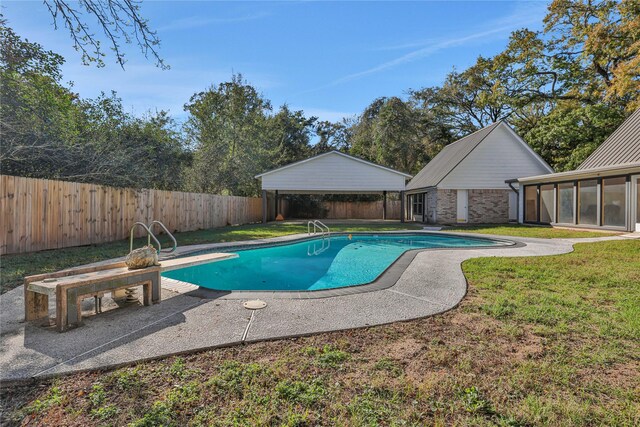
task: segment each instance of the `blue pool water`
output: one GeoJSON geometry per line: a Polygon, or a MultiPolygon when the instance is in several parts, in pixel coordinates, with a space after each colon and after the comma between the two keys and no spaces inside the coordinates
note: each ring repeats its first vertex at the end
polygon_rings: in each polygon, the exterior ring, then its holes
{"type": "Polygon", "coordinates": [[[233,250],[240,256],[232,259],[184,268],[163,273],[165,277],[187,282],[206,288],[220,290],[261,290],[296,291],[329,289],[368,283],[373,281],[407,250],[427,248],[456,248],[503,245],[505,243],[486,239],[447,235],[421,234],[401,235],[373,235],[333,236],[328,240],[317,239],[282,245],[251,249],[233,250]]]}

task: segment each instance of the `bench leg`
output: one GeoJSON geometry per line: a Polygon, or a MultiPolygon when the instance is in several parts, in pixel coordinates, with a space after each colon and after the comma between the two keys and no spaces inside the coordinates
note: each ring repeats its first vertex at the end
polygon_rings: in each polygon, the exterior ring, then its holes
{"type": "Polygon", "coordinates": [[[142,282],[143,296],[143,303],[146,307],[152,304],[153,289],[153,285],[152,281],[149,280],[147,281],[142,282]]]}
{"type": "Polygon", "coordinates": [[[77,289],[68,289],[64,291],[58,288],[56,298],[57,296],[56,325],[58,332],[64,332],[72,326],[78,326],[82,320],[81,303],[82,299],[79,297],[77,289]]]}
{"type": "Polygon", "coordinates": [[[155,305],[155,303],[159,303],[161,300],[161,276],[159,270],[154,276],[151,282],[152,282],[152,301],[155,305]]]}
{"type": "Polygon", "coordinates": [[[47,294],[41,294],[27,290],[27,286],[25,283],[25,320],[28,321],[38,320],[43,318],[48,317],[48,305],[49,299],[47,294]]]}
{"type": "Polygon", "coordinates": [[[58,332],[64,332],[67,328],[67,296],[65,291],[64,293],[59,285],[56,289],[56,328],[58,332]]]}
{"type": "Polygon", "coordinates": [[[82,305],[83,298],[79,294],[77,289],[69,289],[67,292],[67,326],[77,326],[81,324],[82,318],[82,305]]]}

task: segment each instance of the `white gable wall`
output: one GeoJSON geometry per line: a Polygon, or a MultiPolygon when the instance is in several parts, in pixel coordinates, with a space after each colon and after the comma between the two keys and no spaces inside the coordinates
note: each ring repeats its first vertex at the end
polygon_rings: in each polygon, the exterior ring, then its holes
{"type": "Polygon", "coordinates": [[[262,189],[267,190],[293,191],[346,192],[350,191],[359,192],[400,191],[404,190],[406,177],[388,170],[334,153],[325,155],[262,175],[262,189]]]}
{"type": "Polygon", "coordinates": [[[522,176],[529,176],[545,174],[550,172],[513,134],[505,125],[496,128],[456,167],[442,180],[438,187],[444,189],[510,189],[505,180],[512,179],[522,176]]]}

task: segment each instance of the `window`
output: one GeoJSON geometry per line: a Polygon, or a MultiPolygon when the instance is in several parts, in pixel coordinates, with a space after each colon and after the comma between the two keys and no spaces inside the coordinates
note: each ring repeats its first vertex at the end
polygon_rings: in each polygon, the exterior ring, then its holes
{"type": "Polygon", "coordinates": [[[540,188],[540,222],[545,223],[551,223],[554,219],[554,187],[553,183],[548,185],[542,185],[540,188]]]}
{"type": "Polygon", "coordinates": [[[537,186],[525,186],[525,203],[524,210],[525,216],[524,220],[527,222],[538,222],[537,201],[537,186]]]}
{"type": "Polygon", "coordinates": [[[424,194],[417,194],[412,196],[413,200],[413,214],[418,215],[422,215],[423,213],[423,202],[424,194]]]}
{"type": "Polygon", "coordinates": [[[574,223],[574,187],[573,183],[559,183],[558,186],[558,194],[557,198],[558,210],[558,216],[557,223],[574,223]]]}
{"type": "Polygon", "coordinates": [[[608,226],[614,226],[623,227],[627,224],[625,222],[626,202],[626,178],[622,177],[615,178],[605,178],[602,182],[602,193],[603,206],[602,210],[603,218],[603,225],[608,226]]]}
{"type": "Polygon", "coordinates": [[[597,225],[597,180],[586,180],[578,182],[578,224],[597,225]]]}

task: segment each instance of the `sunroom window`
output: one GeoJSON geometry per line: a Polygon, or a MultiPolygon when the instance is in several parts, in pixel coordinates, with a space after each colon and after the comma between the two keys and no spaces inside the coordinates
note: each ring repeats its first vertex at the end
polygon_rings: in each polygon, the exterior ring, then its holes
{"type": "Polygon", "coordinates": [[[608,226],[612,226],[625,227],[626,195],[626,179],[623,177],[618,177],[616,178],[605,178],[602,182],[602,192],[603,208],[602,212],[603,216],[603,225],[608,226]]]}
{"type": "Polygon", "coordinates": [[[542,185],[540,188],[540,222],[545,223],[550,223],[553,221],[554,199],[554,184],[548,185],[542,185]]]}
{"type": "Polygon", "coordinates": [[[597,225],[597,180],[585,180],[583,181],[579,181],[578,186],[578,214],[579,212],[578,220],[578,224],[597,225]]]}
{"type": "Polygon", "coordinates": [[[538,222],[537,213],[537,186],[525,186],[525,205],[524,209],[525,217],[525,221],[530,222],[538,222]]]}
{"type": "Polygon", "coordinates": [[[557,222],[566,224],[573,223],[574,219],[574,187],[573,183],[559,183],[558,186],[558,217],[557,222]]]}

